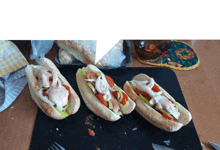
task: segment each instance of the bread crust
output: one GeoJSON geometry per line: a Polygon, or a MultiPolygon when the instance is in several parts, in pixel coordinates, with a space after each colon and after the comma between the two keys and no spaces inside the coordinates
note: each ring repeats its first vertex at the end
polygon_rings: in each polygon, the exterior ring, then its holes
{"type": "MultiPolygon", "coordinates": [[[[190,112],[181,105],[182,104],[177,103],[177,107],[180,113],[179,122],[175,122],[167,119],[165,118],[158,112],[153,108],[149,106],[144,102],[142,101],[138,95],[134,92],[130,86],[128,81],[126,81],[123,87],[124,90],[129,96],[136,104],[136,111],[144,118],[152,124],[161,129],[170,132],[174,132],[179,130],[182,126],[186,125],[191,121],[192,117],[190,112]]],[[[142,81],[146,80],[150,80],[150,77],[145,74],[139,74],[132,78],[132,80],[142,80],[142,81]]],[[[160,86],[156,83],[155,83],[163,93],[164,96],[176,102],[174,98],[168,93],[160,86]]]]}
{"type": "MultiPolygon", "coordinates": [[[[111,121],[116,121],[120,119],[121,117],[113,112],[108,108],[101,103],[99,99],[95,96],[91,90],[87,85],[87,83],[84,79],[80,73],[81,69],[78,69],[77,73],[76,74],[77,84],[78,86],[83,99],[87,107],[94,113],[98,116],[106,120],[111,121]]],[[[121,109],[121,111],[123,114],[127,114],[131,113],[134,109],[136,105],[129,97],[129,106],[125,109],[121,109]]],[[[93,65],[90,64],[89,66],[88,64],[86,68],[91,71],[97,71],[101,72],[98,68],[93,65]]]]}
{"type": "Polygon", "coordinates": [[[68,103],[69,101],[69,106],[67,109],[68,114],[71,115],[75,114],[78,110],[80,106],[80,100],[78,96],[69,83],[63,76],[59,71],[52,61],[46,58],[41,58],[39,62],[39,66],[31,65],[26,66],[25,71],[26,76],[28,81],[29,88],[32,98],[41,110],[48,116],[54,119],[60,120],[65,118],[67,117],[62,116],[53,106],[45,102],[40,98],[38,93],[40,89],[39,88],[38,83],[33,73],[33,68],[43,66],[54,71],[58,76],[62,83],[69,86],[70,88],[71,95],[69,98],[68,103]]]}

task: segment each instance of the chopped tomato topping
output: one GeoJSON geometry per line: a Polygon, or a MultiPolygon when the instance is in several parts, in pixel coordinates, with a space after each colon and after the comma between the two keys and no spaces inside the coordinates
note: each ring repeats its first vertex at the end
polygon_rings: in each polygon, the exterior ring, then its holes
{"type": "Polygon", "coordinates": [[[48,70],[47,72],[52,74],[52,71],[48,70]]]}
{"type": "Polygon", "coordinates": [[[48,94],[46,92],[42,92],[43,97],[44,96],[47,96],[48,98],[48,94]]]}
{"type": "Polygon", "coordinates": [[[118,93],[117,95],[118,91],[114,91],[116,92],[113,92],[114,97],[117,99],[118,93]]]}
{"type": "Polygon", "coordinates": [[[91,136],[95,136],[95,132],[92,130],[88,128],[88,130],[87,130],[89,135],[91,136]]]}
{"type": "Polygon", "coordinates": [[[146,92],[141,91],[137,89],[134,91],[137,95],[141,94],[143,96],[148,100],[152,99],[151,98],[146,92]]]}
{"type": "Polygon", "coordinates": [[[128,102],[128,96],[123,92],[122,91],[123,97],[123,98],[121,102],[122,105],[125,105],[126,103],[127,100],[128,102]]]}
{"type": "Polygon", "coordinates": [[[176,119],[172,118],[166,114],[162,112],[160,113],[164,116],[163,117],[169,120],[171,120],[177,122],[178,122],[176,119]]]}
{"type": "Polygon", "coordinates": [[[71,95],[70,87],[67,85],[63,85],[64,89],[65,87],[67,91],[68,90],[69,93],[68,98],[68,100],[71,95]]]}
{"type": "Polygon", "coordinates": [[[159,92],[161,90],[159,88],[155,83],[152,89],[154,92],[159,92]]]}
{"type": "Polygon", "coordinates": [[[88,82],[91,84],[95,87],[95,82],[88,82]]]}
{"type": "Polygon", "coordinates": [[[107,81],[110,86],[110,87],[114,86],[114,80],[109,76],[105,76],[105,77],[107,81]]]}
{"type": "MultiPolygon", "coordinates": [[[[120,103],[123,105],[127,104],[126,103],[127,100],[128,102],[128,96],[123,92],[122,91],[123,96],[122,101],[120,103]]],[[[118,99],[118,91],[115,91],[113,94],[116,99],[118,99]]],[[[119,99],[120,99],[120,98],[119,97],[119,99]]]]}
{"type": "Polygon", "coordinates": [[[87,79],[96,79],[98,76],[93,72],[89,72],[91,73],[87,73],[86,76],[87,79]]]}
{"type": "Polygon", "coordinates": [[[177,120],[173,118],[172,121],[179,122],[177,120]]]}
{"type": "Polygon", "coordinates": [[[171,99],[168,99],[173,105],[174,103],[171,99]]]}
{"type": "Polygon", "coordinates": [[[53,77],[51,75],[49,78],[50,83],[51,82],[53,81],[53,77]]]}
{"type": "Polygon", "coordinates": [[[121,100],[123,101],[119,102],[123,105],[127,104],[126,103],[126,100],[124,99],[121,100]]]}
{"type": "Polygon", "coordinates": [[[172,120],[172,118],[166,114],[162,112],[160,113],[164,116],[163,117],[169,120],[172,120]]]}
{"type": "Polygon", "coordinates": [[[102,95],[103,94],[97,93],[96,96],[100,101],[100,102],[106,106],[108,106],[108,102],[105,100],[104,99],[102,95]]]}

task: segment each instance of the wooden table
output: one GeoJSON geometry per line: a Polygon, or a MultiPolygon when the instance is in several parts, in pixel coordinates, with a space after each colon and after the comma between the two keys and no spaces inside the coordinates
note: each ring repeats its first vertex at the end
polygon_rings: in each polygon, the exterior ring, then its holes
{"type": "MultiPolygon", "coordinates": [[[[189,109],[192,114],[195,127],[200,139],[204,149],[211,150],[212,148],[206,143],[209,141],[220,144],[220,86],[220,80],[219,76],[220,70],[220,41],[184,41],[193,46],[199,55],[200,59],[200,64],[198,68],[190,71],[180,71],[174,70],[176,74],[183,93],[189,109]]],[[[9,108],[4,111],[0,113],[0,149],[5,150],[24,150],[29,149],[30,144],[36,116],[38,108],[34,101],[31,98],[29,91],[28,86],[26,86],[20,95],[16,100],[9,108]]],[[[30,63],[35,63],[34,61],[30,61],[29,57],[30,53],[30,47],[19,48],[29,62],[30,63]]],[[[144,65],[140,63],[133,57],[133,61],[129,67],[152,67],[148,65],[144,65]]],[[[52,50],[45,56],[54,61],[54,59],[56,52],[57,47],[53,47],[52,50]]],[[[133,52],[134,47],[133,43],[131,43],[133,52]]]]}

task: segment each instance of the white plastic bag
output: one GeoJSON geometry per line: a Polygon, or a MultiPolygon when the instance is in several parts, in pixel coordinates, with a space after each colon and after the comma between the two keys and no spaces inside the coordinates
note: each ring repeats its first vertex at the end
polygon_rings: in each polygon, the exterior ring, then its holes
{"type": "MultiPolygon", "coordinates": [[[[123,52],[123,40],[121,40],[113,46],[114,47],[110,50],[95,64],[96,44],[97,41],[95,40],[59,40],[55,42],[57,43],[57,44],[61,49],[62,50],[66,51],[67,56],[68,55],[71,55],[78,60],[85,64],[93,64],[100,68],[111,69],[120,67],[123,61],[126,57],[123,52]]],[[[61,58],[58,58],[63,60],[65,58],[59,57],[61,58]]],[[[74,64],[74,62],[73,62],[69,64],[74,64]]]]}

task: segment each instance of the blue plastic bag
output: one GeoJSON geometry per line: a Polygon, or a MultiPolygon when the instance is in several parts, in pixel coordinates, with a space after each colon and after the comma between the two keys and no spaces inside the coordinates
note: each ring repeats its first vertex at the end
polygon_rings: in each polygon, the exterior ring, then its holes
{"type": "Polygon", "coordinates": [[[30,60],[34,60],[34,58],[36,62],[39,62],[40,58],[43,58],[51,49],[54,43],[54,40],[31,40],[32,50],[31,48],[30,60]]]}

